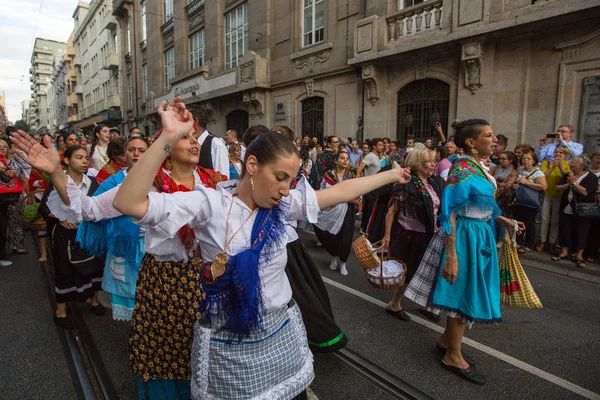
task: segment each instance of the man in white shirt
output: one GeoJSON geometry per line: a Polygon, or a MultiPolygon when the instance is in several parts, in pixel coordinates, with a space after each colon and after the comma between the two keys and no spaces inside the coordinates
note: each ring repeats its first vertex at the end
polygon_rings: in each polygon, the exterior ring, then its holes
{"type": "Polygon", "coordinates": [[[579,143],[572,141],[574,130],[573,126],[569,125],[560,125],[554,134],[554,138],[549,138],[547,135],[540,139],[540,146],[536,151],[540,163],[545,160],[551,161],[554,160],[554,152],[557,146],[561,145],[569,148],[571,153],[570,157],[582,155],[583,151],[583,145],[579,143]]]}
{"type": "Polygon", "coordinates": [[[241,159],[244,160],[245,158],[246,148],[243,143],[238,140],[238,135],[237,131],[230,129],[232,130],[227,130],[225,137],[225,142],[228,149],[230,145],[235,144],[239,144],[241,147],[241,159]]]}
{"type": "Polygon", "coordinates": [[[201,147],[200,154],[199,165],[205,168],[212,169],[219,172],[223,175],[229,177],[229,164],[228,151],[224,143],[215,136],[209,133],[206,128],[208,121],[208,117],[205,110],[201,108],[190,109],[194,119],[193,130],[194,128],[194,135],[197,139],[201,147]]]}

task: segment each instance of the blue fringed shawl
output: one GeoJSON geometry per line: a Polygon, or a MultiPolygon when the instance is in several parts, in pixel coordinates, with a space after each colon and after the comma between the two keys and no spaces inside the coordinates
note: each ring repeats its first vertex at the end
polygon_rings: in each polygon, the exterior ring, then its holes
{"type": "Polygon", "coordinates": [[[273,253],[278,250],[286,231],[286,224],[287,214],[284,203],[278,206],[268,209],[260,209],[253,225],[251,236],[251,247],[229,258],[226,268],[226,272],[214,282],[203,282],[207,297],[205,303],[206,308],[212,313],[224,312],[228,318],[225,328],[235,336],[247,336],[250,332],[262,329],[261,320],[261,315],[264,311],[260,277],[260,263],[268,260],[273,253]]]}
{"type": "Polygon", "coordinates": [[[472,208],[492,212],[490,223],[493,228],[496,217],[502,214],[495,199],[495,187],[488,178],[480,165],[471,157],[462,157],[454,163],[449,173],[447,181],[447,185],[443,193],[443,197],[439,219],[441,226],[445,233],[450,234],[452,233],[450,218],[452,214],[465,215],[467,210],[472,208]]]}
{"type": "MultiPolygon", "coordinates": [[[[140,233],[140,226],[133,223],[132,217],[125,216],[114,218],[97,222],[85,221],[80,224],[77,232],[76,241],[93,255],[99,257],[105,257],[109,251],[112,256],[125,258],[127,264],[133,267],[137,266],[137,254],[138,248],[137,244],[140,233]]],[[[93,197],[97,196],[116,187],[124,181],[125,177],[125,171],[123,170],[106,179],[95,192],[93,197]]]]}

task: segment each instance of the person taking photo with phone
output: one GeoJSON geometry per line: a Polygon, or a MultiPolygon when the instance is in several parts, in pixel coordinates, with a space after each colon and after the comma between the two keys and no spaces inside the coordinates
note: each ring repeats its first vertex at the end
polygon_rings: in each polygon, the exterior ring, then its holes
{"type": "Polygon", "coordinates": [[[574,130],[573,126],[569,125],[560,125],[555,133],[546,135],[540,139],[540,147],[535,151],[539,159],[540,163],[544,161],[554,161],[554,154],[556,147],[560,145],[569,148],[571,157],[580,156],[583,152],[583,145],[579,143],[572,141],[574,130]]]}

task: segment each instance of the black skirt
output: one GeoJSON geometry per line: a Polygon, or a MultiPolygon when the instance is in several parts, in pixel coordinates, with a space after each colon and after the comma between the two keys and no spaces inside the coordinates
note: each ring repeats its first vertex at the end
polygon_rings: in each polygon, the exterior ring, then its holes
{"type": "Polygon", "coordinates": [[[317,267],[308,253],[300,239],[287,244],[287,253],[288,259],[285,271],[291,286],[294,299],[298,305],[302,314],[304,324],[306,328],[309,345],[314,352],[325,353],[334,352],[344,347],[347,342],[347,337],[337,324],[334,319],[328,294],[324,283],[317,267]]]}
{"type": "Polygon", "coordinates": [[[348,259],[352,248],[355,220],[354,207],[352,204],[348,204],[348,209],[345,216],[343,224],[339,232],[335,235],[320,229],[315,225],[313,225],[316,236],[319,241],[329,254],[334,257],[339,257],[341,261],[345,263],[348,259]]]}
{"type": "Polygon", "coordinates": [[[74,264],[70,261],[68,248],[70,243],[75,243],[77,229],[68,229],[57,223],[52,230],[52,240],[53,256],[55,272],[55,295],[57,303],[63,303],[71,301],[85,301],[95,293],[101,290],[104,263],[103,259],[98,260],[93,264],[74,264]]]}
{"type": "Polygon", "coordinates": [[[390,241],[390,255],[405,262],[407,268],[405,285],[409,283],[419,266],[430,242],[433,236],[423,232],[419,232],[403,229],[395,220],[390,241]]]}

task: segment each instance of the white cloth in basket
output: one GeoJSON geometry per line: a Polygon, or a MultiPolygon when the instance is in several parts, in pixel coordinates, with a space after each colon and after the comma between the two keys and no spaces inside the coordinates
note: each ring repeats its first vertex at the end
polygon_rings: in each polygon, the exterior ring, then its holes
{"type": "MultiPolygon", "coordinates": [[[[404,267],[401,263],[395,260],[387,260],[382,263],[383,273],[383,277],[386,278],[395,277],[399,275],[403,272],[404,267]]],[[[368,269],[367,272],[371,277],[380,278],[381,273],[379,268],[368,269]]]]}

